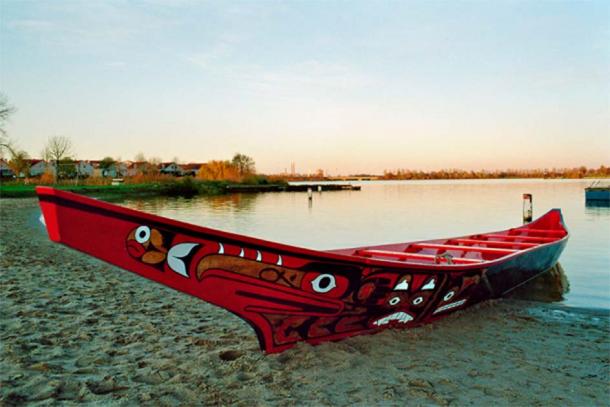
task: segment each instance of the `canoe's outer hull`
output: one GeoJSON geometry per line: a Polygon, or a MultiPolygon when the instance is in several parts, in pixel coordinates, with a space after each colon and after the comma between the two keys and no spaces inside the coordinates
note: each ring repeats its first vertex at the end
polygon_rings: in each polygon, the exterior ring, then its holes
{"type": "MultiPolygon", "coordinates": [[[[244,319],[255,329],[262,349],[269,353],[282,351],[302,340],[314,344],[365,333],[374,333],[388,327],[409,327],[432,321],[456,310],[488,298],[499,296],[553,266],[567,242],[567,237],[508,257],[503,261],[494,261],[471,265],[430,265],[378,260],[299,248],[200,227],[156,216],[46,187],[38,187],[37,191],[50,239],[162,284],[229,310],[244,319]]],[[[561,218],[561,214],[548,212],[549,218],[561,218]]]]}

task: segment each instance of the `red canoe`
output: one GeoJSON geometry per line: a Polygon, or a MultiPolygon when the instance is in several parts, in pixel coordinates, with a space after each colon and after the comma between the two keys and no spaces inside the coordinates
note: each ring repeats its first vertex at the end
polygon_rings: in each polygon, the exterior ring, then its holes
{"type": "Polygon", "coordinates": [[[256,331],[262,350],[270,353],[283,351],[300,341],[316,344],[360,334],[373,333],[389,327],[409,327],[433,321],[457,310],[486,299],[499,297],[555,265],[569,238],[559,209],[554,209],[530,224],[502,231],[445,239],[327,251],[310,250],[197,226],[153,215],[47,187],[36,187],[50,239],[231,311],[248,322],[256,331]]]}

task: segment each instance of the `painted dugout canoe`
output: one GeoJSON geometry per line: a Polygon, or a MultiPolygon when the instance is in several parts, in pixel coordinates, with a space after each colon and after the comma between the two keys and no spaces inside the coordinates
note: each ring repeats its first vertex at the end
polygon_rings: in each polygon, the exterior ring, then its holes
{"type": "Polygon", "coordinates": [[[269,353],[280,352],[301,341],[316,344],[360,334],[373,333],[392,327],[410,327],[433,321],[457,310],[486,299],[499,297],[548,269],[556,263],[567,242],[568,236],[560,210],[554,209],[530,224],[498,232],[477,234],[455,238],[327,251],[310,250],[197,226],[153,215],[47,187],[36,187],[50,239],[175,289],[226,309],[247,321],[255,330],[262,350],[269,353]]]}

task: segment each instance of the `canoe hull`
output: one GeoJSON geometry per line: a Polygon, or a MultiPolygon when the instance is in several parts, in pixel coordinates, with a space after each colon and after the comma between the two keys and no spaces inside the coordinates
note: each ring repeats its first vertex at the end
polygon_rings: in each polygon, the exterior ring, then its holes
{"type": "Polygon", "coordinates": [[[313,251],[200,227],[160,217],[49,188],[39,187],[37,191],[49,236],[53,240],[172,288],[224,308],[247,321],[256,331],[262,350],[269,353],[284,351],[302,340],[314,344],[360,334],[373,333],[392,327],[406,328],[433,321],[452,312],[483,300],[501,295],[553,266],[567,242],[566,238],[528,250],[505,260],[463,265],[432,266],[383,261],[328,252],[313,251]]]}

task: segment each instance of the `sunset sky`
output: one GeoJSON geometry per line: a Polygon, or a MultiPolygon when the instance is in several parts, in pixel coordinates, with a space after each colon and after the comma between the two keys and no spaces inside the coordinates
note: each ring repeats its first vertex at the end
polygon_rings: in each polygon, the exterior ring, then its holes
{"type": "Polygon", "coordinates": [[[108,155],[132,160],[138,152],[168,160],[176,157],[185,162],[229,158],[237,151],[253,156],[261,172],[282,172],[294,161],[300,173],[322,168],[333,174],[362,172],[377,173],[393,168],[430,169],[450,168],[479,169],[556,167],[610,164],[610,1],[501,1],[435,2],[289,1],[205,2],[184,0],[100,1],[0,1],[0,89],[17,109],[7,128],[12,139],[32,156],[38,157],[49,135],[70,136],[77,158],[98,159],[108,155]]]}

